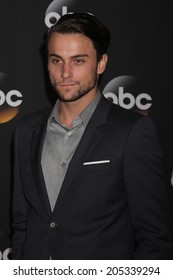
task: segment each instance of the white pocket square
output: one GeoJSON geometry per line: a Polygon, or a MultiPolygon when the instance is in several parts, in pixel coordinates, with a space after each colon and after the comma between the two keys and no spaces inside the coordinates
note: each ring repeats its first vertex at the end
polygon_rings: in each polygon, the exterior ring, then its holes
{"type": "Polygon", "coordinates": [[[88,165],[101,164],[110,163],[110,160],[102,160],[100,161],[94,161],[88,162],[84,162],[83,165],[88,165]]]}

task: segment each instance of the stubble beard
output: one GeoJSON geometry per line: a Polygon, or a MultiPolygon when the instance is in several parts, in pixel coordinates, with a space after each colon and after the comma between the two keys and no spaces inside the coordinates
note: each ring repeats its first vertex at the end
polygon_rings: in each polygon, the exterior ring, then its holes
{"type": "Polygon", "coordinates": [[[96,85],[98,80],[97,75],[96,73],[94,77],[91,81],[89,81],[87,85],[85,85],[81,86],[79,81],[75,83],[79,85],[79,89],[74,93],[72,97],[68,98],[67,99],[59,88],[58,90],[58,83],[56,82],[52,83],[52,85],[56,92],[58,96],[58,99],[63,102],[72,102],[76,101],[80,99],[84,96],[88,94],[96,85]]]}

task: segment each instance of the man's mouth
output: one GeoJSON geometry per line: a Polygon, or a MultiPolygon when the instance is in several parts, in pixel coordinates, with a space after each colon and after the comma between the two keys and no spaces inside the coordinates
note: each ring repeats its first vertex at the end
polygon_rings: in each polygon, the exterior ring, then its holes
{"type": "Polygon", "coordinates": [[[69,83],[65,82],[67,83],[61,83],[58,85],[63,87],[64,86],[73,86],[77,84],[73,82],[67,82],[69,83]]]}

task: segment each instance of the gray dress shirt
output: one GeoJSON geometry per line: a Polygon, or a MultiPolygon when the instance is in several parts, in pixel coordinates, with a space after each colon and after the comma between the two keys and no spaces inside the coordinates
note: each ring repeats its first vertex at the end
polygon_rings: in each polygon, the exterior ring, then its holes
{"type": "Polygon", "coordinates": [[[59,101],[58,99],[54,107],[48,120],[47,126],[47,130],[44,142],[43,147],[41,162],[45,183],[52,211],[53,211],[59,193],[70,162],[73,156],[82,136],[87,125],[100,99],[101,95],[99,91],[95,97],[92,101],[84,110],[80,115],[76,117],[72,124],[71,130],[64,125],[60,123],[59,118],[59,101]]]}

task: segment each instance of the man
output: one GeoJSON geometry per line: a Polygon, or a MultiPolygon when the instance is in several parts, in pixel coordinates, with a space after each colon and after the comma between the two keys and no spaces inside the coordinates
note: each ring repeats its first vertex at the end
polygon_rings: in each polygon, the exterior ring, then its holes
{"type": "Polygon", "coordinates": [[[15,180],[13,202],[14,230],[12,254],[14,259],[163,259],[169,259],[171,255],[171,243],[169,203],[162,167],[162,155],[152,121],[148,118],[121,108],[113,104],[102,96],[97,87],[99,77],[105,70],[108,58],[107,51],[110,39],[109,31],[93,15],[82,13],[64,15],[48,32],[48,69],[51,83],[58,96],[57,101],[52,111],[46,109],[28,116],[23,117],[16,128],[15,141],[15,180]]]}

